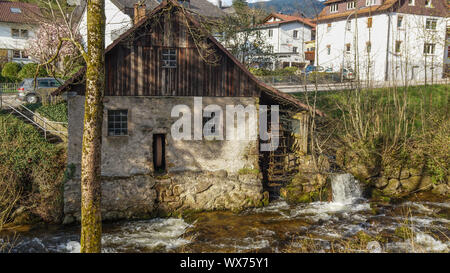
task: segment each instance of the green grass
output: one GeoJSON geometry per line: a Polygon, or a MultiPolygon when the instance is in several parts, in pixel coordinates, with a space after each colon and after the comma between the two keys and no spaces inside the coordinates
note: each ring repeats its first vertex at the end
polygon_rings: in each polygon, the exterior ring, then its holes
{"type": "MultiPolygon", "coordinates": [[[[406,89],[399,86],[397,90],[401,98],[403,96],[403,92],[406,91],[408,102],[408,111],[412,112],[417,111],[422,107],[425,112],[429,112],[442,111],[444,114],[449,112],[449,101],[450,85],[430,85],[428,86],[411,86],[406,89]]],[[[321,110],[332,117],[337,118],[341,116],[342,112],[337,105],[347,102],[349,98],[355,90],[344,90],[342,91],[327,91],[317,92],[316,108],[321,110]]],[[[384,88],[377,88],[379,89],[367,90],[363,90],[365,96],[367,96],[374,104],[375,102],[382,103],[391,103],[393,99],[392,94],[392,89],[384,88]]],[[[308,97],[310,104],[313,104],[315,95],[312,91],[308,93],[294,93],[293,95],[301,101],[306,102],[306,96],[308,97]]]]}
{"type": "Polygon", "coordinates": [[[56,104],[42,105],[41,103],[31,104],[27,104],[26,107],[50,120],[58,122],[68,122],[68,116],[67,103],[65,102],[61,102],[56,104]]]}

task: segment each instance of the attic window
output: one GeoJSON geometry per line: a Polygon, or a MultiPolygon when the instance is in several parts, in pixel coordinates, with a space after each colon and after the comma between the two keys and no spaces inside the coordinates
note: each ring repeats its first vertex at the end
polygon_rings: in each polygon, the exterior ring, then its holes
{"type": "Polygon", "coordinates": [[[176,68],[177,66],[177,58],[176,49],[163,49],[162,52],[162,60],[163,62],[162,67],[165,68],[176,68]]]}
{"type": "Polygon", "coordinates": [[[11,13],[16,13],[17,14],[21,13],[21,9],[19,8],[10,8],[11,13]]]}
{"type": "Polygon", "coordinates": [[[330,13],[333,13],[338,11],[338,4],[332,4],[330,7],[330,13]]]}

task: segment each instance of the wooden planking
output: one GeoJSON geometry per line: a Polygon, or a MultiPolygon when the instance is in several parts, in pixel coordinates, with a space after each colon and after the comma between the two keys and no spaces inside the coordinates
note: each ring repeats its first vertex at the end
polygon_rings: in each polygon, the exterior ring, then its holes
{"type": "Polygon", "coordinates": [[[221,62],[217,65],[212,65],[204,62],[193,42],[183,26],[178,25],[179,19],[171,20],[172,24],[154,24],[151,35],[134,35],[139,38],[132,43],[127,41],[120,43],[106,55],[107,69],[107,78],[105,95],[114,96],[259,96],[256,83],[223,52],[216,48],[216,54],[220,54],[221,62]],[[161,68],[161,54],[164,47],[177,48],[177,69],[161,68]]]}

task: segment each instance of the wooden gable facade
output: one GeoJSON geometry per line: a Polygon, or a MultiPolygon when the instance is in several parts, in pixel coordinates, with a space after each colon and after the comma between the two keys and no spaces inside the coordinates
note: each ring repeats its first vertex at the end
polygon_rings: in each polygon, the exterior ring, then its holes
{"type": "Polygon", "coordinates": [[[105,96],[215,96],[260,97],[260,91],[257,84],[244,68],[231,59],[220,46],[207,37],[198,32],[198,22],[185,12],[182,7],[170,2],[161,5],[146,17],[107,48],[105,57],[106,73],[105,96]],[[165,67],[163,58],[176,58],[176,67],[165,67]],[[168,50],[172,53],[171,57],[163,56],[168,50]]]}

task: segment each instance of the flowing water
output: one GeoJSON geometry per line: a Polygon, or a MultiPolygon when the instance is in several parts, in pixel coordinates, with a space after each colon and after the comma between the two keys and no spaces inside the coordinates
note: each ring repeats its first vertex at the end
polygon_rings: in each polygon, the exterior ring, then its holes
{"type": "MultiPolygon", "coordinates": [[[[137,221],[128,221],[104,224],[102,242],[104,252],[306,252],[340,252],[344,251],[393,252],[450,252],[450,246],[450,202],[405,202],[398,204],[371,204],[362,197],[362,191],[357,180],[349,174],[338,174],[332,180],[333,202],[315,202],[307,204],[291,205],[282,200],[274,201],[268,207],[250,209],[237,213],[226,211],[198,213],[184,220],[172,218],[137,221]]],[[[15,252],[80,252],[79,227],[74,226],[31,231],[18,234],[14,239],[8,238],[15,245],[8,251],[15,252]]],[[[7,241],[5,235],[2,240],[7,241]]]]}

